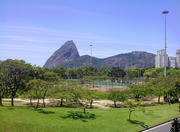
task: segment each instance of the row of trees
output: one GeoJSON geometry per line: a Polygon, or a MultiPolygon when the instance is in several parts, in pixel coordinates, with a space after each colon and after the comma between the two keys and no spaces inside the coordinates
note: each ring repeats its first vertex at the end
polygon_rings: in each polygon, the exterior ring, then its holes
{"type": "Polygon", "coordinates": [[[132,68],[128,70],[124,70],[123,68],[117,67],[111,67],[113,68],[107,67],[98,68],[91,66],[87,66],[83,67],[80,67],[72,69],[67,69],[63,67],[57,67],[50,70],[58,74],[61,78],[67,79],[78,79],[83,78],[87,76],[98,76],[111,77],[122,78],[126,77],[129,78],[133,78],[142,77],[145,70],[146,69],[140,68],[142,69],[132,68]]]}
{"type": "MultiPolygon", "coordinates": [[[[67,69],[63,67],[57,67],[50,70],[58,74],[61,78],[68,79],[78,79],[83,78],[87,76],[111,77],[118,78],[124,78],[128,79],[145,77],[146,78],[152,78],[163,77],[163,72],[164,72],[163,68],[152,68],[148,69],[140,68],[134,68],[126,69],[126,70],[120,67],[111,67],[113,68],[108,67],[104,66],[106,67],[97,68],[92,66],[86,66],[84,67],[80,67],[71,69],[67,69]]],[[[167,76],[179,76],[180,74],[180,69],[168,68],[167,69],[167,76]]]]}

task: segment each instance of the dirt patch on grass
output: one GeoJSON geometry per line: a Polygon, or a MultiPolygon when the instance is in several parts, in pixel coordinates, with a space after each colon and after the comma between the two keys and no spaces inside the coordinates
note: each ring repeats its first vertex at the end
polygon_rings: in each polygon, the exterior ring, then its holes
{"type": "MultiPolygon", "coordinates": [[[[114,107],[114,102],[110,100],[95,100],[93,103],[93,108],[109,108],[114,107]]],[[[30,100],[25,98],[15,98],[14,101],[15,105],[18,106],[29,106],[30,104],[30,100]]],[[[155,105],[157,104],[157,100],[159,99],[155,98],[151,98],[153,97],[147,99],[143,99],[142,104],[144,106],[148,106],[155,105]]],[[[55,107],[59,106],[60,102],[60,100],[58,99],[45,99],[46,106],[51,106],[55,107]]],[[[7,98],[4,98],[3,100],[3,104],[6,105],[10,105],[11,103],[11,99],[7,98]]],[[[37,102],[37,100],[35,99],[32,100],[32,105],[34,105],[35,106],[37,102]]],[[[122,106],[123,103],[121,102],[117,102],[117,105],[118,107],[122,106]]],[[[43,100],[40,100],[40,105],[42,105],[43,104],[43,100]]],[[[163,101],[163,98],[161,98],[161,103],[165,103],[163,101]]]]}

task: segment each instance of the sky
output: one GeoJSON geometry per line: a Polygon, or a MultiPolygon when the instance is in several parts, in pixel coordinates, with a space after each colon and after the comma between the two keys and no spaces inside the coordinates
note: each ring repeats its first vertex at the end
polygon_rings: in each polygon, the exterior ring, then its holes
{"type": "Polygon", "coordinates": [[[93,56],[103,58],[122,53],[125,53],[133,51],[144,51],[152,53],[156,53],[156,51],[164,48],[164,16],[161,11],[168,10],[171,12],[167,15],[167,52],[169,56],[176,56],[176,49],[180,49],[180,0],[0,0],[0,60],[5,60],[9,58],[14,59],[22,59],[33,65],[42,66],[50,56],[68,40],[73,40],[78,48],[80,55],[90,54],[90,49],[89,45],[93,44],[93,56]]]}

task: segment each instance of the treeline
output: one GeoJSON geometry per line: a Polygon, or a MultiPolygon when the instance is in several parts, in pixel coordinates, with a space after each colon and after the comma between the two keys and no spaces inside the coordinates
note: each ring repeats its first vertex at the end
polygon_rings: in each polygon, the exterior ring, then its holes
{"type": "Polygon", "coordinates": [[[180,94],[180,69],[176,69],[168,68],[167,73],[167,78],[163,78],[163,68],[141,69],[134,68],[126,70],[119,67],[107,68],[109,67],[97,68],[91,66],[87,67],[81,67],[74,69],[66,69],[62,67],[53,68],[49,70],[31,65],[22,60],[13,60],[9,59],[0,63],[0,105],[2,105],[2,98],[6,97],[11,98],[11,105],[14,106],[14,97],[25,97],[30,99],[30,105],[33,99],[37,99],[36,108],[40,107],[39,106],[39,100],[42,99],[43,101],[43,105],[45,108],[45,98],[52,98],[60,100],[60,106],[70,106],[74,107],[76,106],[80,106],[84,108],[84,112],[87,107],[92,107],[93,101],[96,99],[108,99],[114,101],[114,107],[118,107],[117,106],[116,102],[120,101],[122,102],[126,101],[126,104],[133,108],[138,105],[128,101],[132,98],[136,102],[140,102],[145,97],[149,96],[153,96],[158,97],[158,103],[160,103],[160,97],[164,97],[164,100],[169,103],[177,102],[180,94]],[[83,78],[87,77],[91,76],[100,77],[111,77],[123,79],[128,78],[146,78],[146,82],[137,82],[129,85],[127,90],[123,90],[113,89],[107,92],[100,92],[94,91],[84,87],[84,83],[83,78]]]}
{"type": "Polygon", "coordinates": [[[83,78],[89,76],[109,77],[122,78],[126,77],[130,78],[134,78],[141,77],[143,76],[145,69],[140,69],[134,68],[127,70],[122,69],[124,68],[118,67],[111,67],[113,68],[108,67],[104,66],[106,67],[97,68],[92,66],[83,66],[85,67],[80,67],[71,69],[67,69],[63,67],[57,67],[50,70],[51,71],[57,73],[61,78],[66,79],[78,79],[83,78]]]}
{"type": "MultiPolygon", "coordinates": [[[[87,66],[83,67],[80,67],[71,69],[67,69],[63,67],[57,67],[49,70],[59,75],[61,78],[66,79],[77,79],[84,78],[88,76],[95,76],[100,78],[104,77],[115,78],[123,78],[127,79],[140,78],[150,78],[163,77],[164,72],[164,68],[152,68],[148,69],[140,68],[136,68],[124,69],[120,67],[111,67],[113,68],[108,67],[104,66],[106,67],[97,68],[92,66],[87,66]]],[[[168,66],[167,71],[167,76],[179,76],[180,74],[180,69],[169,68],[168,66]]]]}

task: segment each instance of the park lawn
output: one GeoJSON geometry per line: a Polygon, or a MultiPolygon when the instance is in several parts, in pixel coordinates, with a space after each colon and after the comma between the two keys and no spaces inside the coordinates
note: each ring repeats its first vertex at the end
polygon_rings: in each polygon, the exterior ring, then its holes
{"type": "Polygon", "coordinates": [[[169,105],[165,104],[167,105],[162,105],[145,107],[145,113],[139,108],[132,113],[132,120],[130,123],[128,120],[128,108],[124,108],[94,109],[88,109],[87,112],[89,113],[85,118],[82,113],[83,110],[79,108],[62,108],[58,107],[54,108],[52,107],[44,108],[39,109],[41,110],[36,110],[32,107],[18,106],[13,108],[9,106],[0,107],[0,132],[134,132],[138,130],[143,129],[146,125],[151,126],[167,120],[171,119],[180,115],[178,111],[178,104],[169,105]]]}

